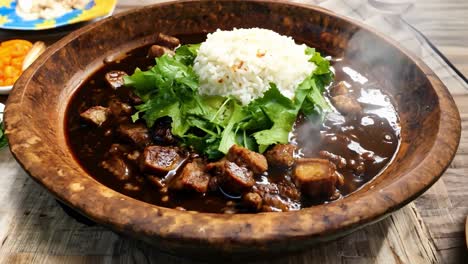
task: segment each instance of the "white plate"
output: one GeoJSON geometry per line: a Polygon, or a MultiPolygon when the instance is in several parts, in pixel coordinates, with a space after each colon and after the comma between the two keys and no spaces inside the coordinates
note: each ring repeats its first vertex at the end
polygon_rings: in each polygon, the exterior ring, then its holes
{"type": "Polygon", "coordinates": [[[5,106],[4,104],[0,103],[0,122],[4,121],[3,120],[3,114],[5,106]]]}
{"type": "Polygon", "coordinates": [[[43,19],[43,18],[32,20],[25,20],[16,13],[16,1],[8,0],[0,0],[0,18],[4,19],[0,24],[0,29],[30,30],[42,30],[49,29],[76,23],[95,19],[108,16],[112,13],[118,0],[91,0],[83,10],[75,9],[59,17],[52,19],[43,19]]]}
{"type": "Polygon", "coordinates": [[[9,86],[0,86],[0,95],[5,95],[9,94],[9,93],[12,89],[13,86],[11,85],[9,86]]]}

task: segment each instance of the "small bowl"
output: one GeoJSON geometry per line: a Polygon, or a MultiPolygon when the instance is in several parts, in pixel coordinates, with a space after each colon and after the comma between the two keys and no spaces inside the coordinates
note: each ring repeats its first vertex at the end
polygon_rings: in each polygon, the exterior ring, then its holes
{"type": "Polygon", "coordinates": [[[162,3],[119,14],[80,29],[51,46],[18,80],[8,100],[5,115],[6,132],[12,153],[30,176],[63,202],[94,221],[121,233],[146,241],[169,253],[200,258],[268,256],[306,249],[315,243],[337,238],[381,219],[415,199],[437,181],[453,159],[460,139],[460,116],[451,95],[431,69],[395,42],[364,25],[321,8],[276,1],[261,0],[229,1],[182,1],[162,3]],[[300,41],[306,41],[334,56],[343,56],[365,69],[366,74],[372,75],[385,85],[386,93],[392,97],[401,120],[401,145],[393,160],[382,173],[362,188],[343,199],[293,212],[226,215],[180,211],[149,204],[123,195],[99,183],[80,166],[67,144],[65,134],[65,111],[72,96],[81,83],[104,64],[104,59],[152,43],[159,31],[172,35],[213,32],[218,28],[229,29],[260,27],[271,29],[300,41]]]}
{"type": "Polygon", "coordinates": [[[0,86],[0,95],[5,95],[9,94],[13,87],[12,85],[8,86],[0,86]]]}

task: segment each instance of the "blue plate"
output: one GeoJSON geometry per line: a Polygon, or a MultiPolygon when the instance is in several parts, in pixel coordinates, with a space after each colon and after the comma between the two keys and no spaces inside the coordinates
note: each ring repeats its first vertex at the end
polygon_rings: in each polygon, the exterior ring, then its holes
{"type": "Polygon", "coordinates": [[[80,22],[87,21],[110,15],[114,10],[117,0],[92,0],[83,10],[79,9],[75,9],[60,17],[52,19],[46,19],[26,20],[16,14],[16,1],[12,0],[0,0],[0,28],[4,29],[27,30],[40,30],[49,29],[72,24],[80,22]]]}

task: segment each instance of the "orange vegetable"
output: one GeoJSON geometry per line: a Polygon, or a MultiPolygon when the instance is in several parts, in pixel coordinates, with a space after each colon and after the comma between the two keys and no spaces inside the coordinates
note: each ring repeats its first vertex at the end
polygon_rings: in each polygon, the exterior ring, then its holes
{"type": "Polygon", "coordinates": [[[0,44],[0,46],[5,46],[18,45],[29,46],[27,47],[31,48],[33,44],[30,42],[26,40],[16,39],[12,39],[14,40],[5,41],[0,44]]]}
{"type": "Polygon", "coordinates": [[[32,43],[28,41],[24,40],[16,39],[11,40],[0,43],[0,86],[13,85],[16,80],[18,79],[22,72],[22,67],[24,59],[26,55],[32,47],[32,43]]]}
{"type": "Polygon", "coordinates": [[[24,60],[24,56],[20,56],[22,57],[13,58],[10,63],[10,65],[14,66],[15,68],[20,69],[22,68],[22,65],[24,60]]]}

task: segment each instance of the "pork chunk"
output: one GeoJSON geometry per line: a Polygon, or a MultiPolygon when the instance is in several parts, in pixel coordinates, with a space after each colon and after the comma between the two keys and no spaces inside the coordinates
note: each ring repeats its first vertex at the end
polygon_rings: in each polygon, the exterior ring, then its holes
{"type": "Polygon", "coordinates": [[[116,117],[127,117],[131,115],[133,110],[132,106],[115,99],[113,99],[109,101],[109,108],[112,114],[116,117]]]}
{"type": "Polygon", "coordinates": [[[140,166],[141,166],[142,171],[150,173],[167,173],[177,167],[181,160],[181,158],[176,149],[172,147],[154,146],[149,146],[144,149],[142,157],[140,166]]]}
{"type": "Polygon", "coordinates": [[[210,175],[205,172],[205,166],[201,160],[196,160],[185,165],[185,166],[180,174],[170,183],[169,188],[175,190],[180,190],[193,191],[201,193],[206,193],[208,189],[208,185],[210,180],[210,175]]]}
{"type": "Polygon", "coordinates": [[[358,101],[354,98],[348,95],[337,95],[339,96],[332,97],[331,100],[333,104],[338,111],[344,115],[357,115],[362,112],[362,108],[358,101]]]}
{"type": "Polygon", "coordinates": [[[253,192],[248,192],[250,193],[247,193],[242,196],[242,200],[243,204],[247,206],[248,208],[253,210],[255,211],[259,211],[262,207],[263,200],[261,196],[257,193],[253,192]]]}
{"type": "Polygon", "coordinates": [[[115,176],[118,180],[122,181],[127,180],[130,178],[131,173],[129,165],[125,162],[123,158],[116,155],[111,155],[109,158],[104,161],[101,162],[100,166],[115,176]]]}
{"type": "Polygon", "coordinates": [[[159,33],[159,34],[156,41],[157,43],[162,45],[171,49],[173,49],[180,45],[180,41],[179,39],[172,36],[167,35],[162,33],[159,33]]]}
{"type": "Polygon", "coordinates": [[[125,123],[120,125],[119,126],[117,131],[121,136],[121,137],[127,140],[128,141],[133,143],[142,148],[150,144],[151,142],[149,134],[147,127],[143,124],[138,123],[134,124],[135,123],[125,123]]]}
{"type": "Polygon", "coordinates": [[[227,156],[226,156],[228,160],[235,163],[240,166],[244,167],[250,170],[255,174],[261,174],[268,170],[268,164],[266,158],[261,154],[255,152],[243,147],[237,145],[233,145],[229,150],[227,156]]]}
{"type": "Polygon", "coordinates": [[[301,207],[299,205],[301,198],[301,193],[297,188],[290,180],[284,180],[276,183],[264,184],[257,183],[253,188],[251,192],[257,193],[262,199],[262,203],[261,207],[259,211],[269,212],[286,211],[297,210],[301,207]]]}
{"type": "Polygon", "coordinates": [[[105,122],[107,121],[111,114],[111,111],[107,108],[100,106],[95,106],[90,108],[84,112],[79,115],[85,120],[98,126],[100,126],[105,122]]]}
{"type": "Polygon", "coordinates": [[[165,54],[171,55],[171,56],[175,55],[175,52],[172,50],[166,47],[157,45],[152,45],[149,50],[148,53],[148,57],[153,58],[158,58],[164,55],[165,54]]]}
{"type": "Polygon", "coordinates": [[[268,165],[279,167],[291,167],[294,163],[294,157],[293,155],[296,148],[294,145],[288,144],[277,144],[265,153],[265,156],[268,162],[268,165]]]}
{"type": "Polygon", "coordinates": [[[293,170],[293,176],[295,184],[300,188],[302,193],[311,197],[331,197],[335,193],[337,185],[341,184],[340,180],[335,172],[336,169],[334,164],[327,160],[323,159],[303,158],[305,159],[298,159],[293,170]]]}
{"type": "Polygon", "coordinates": [[[252,171],[233,162],[224,159],[217,162],[208,164],[206,169],[209,171],[214,171],[217,178],[216,183],[219,186],[226,192],[233,195],[239,195],[248,190],[255,184],[255,182],[252,171]]]}
{"type": "Polygon", "coordinates": [[[111,71],[105,74],[105,79],[111,88],[115,90],[123,86],[124,86],[124,77],[129,75],[126,72],[122,71],[111,71]]]}

